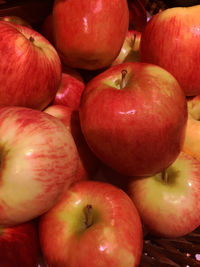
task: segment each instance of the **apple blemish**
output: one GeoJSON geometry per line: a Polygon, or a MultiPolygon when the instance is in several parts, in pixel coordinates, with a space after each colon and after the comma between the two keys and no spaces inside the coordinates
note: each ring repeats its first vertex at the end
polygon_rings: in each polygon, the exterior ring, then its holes
{"type": "Polygon", "coordinates": [[[30,42],[32,42],[33,43],[35,39],[31,36],[29,38],[30,42]]]}

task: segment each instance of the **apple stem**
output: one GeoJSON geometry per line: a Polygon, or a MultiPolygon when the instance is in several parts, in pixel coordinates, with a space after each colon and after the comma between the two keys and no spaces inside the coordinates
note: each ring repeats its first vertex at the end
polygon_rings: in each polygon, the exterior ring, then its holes
{"type": "Polygon", "coordinates": [[[127,70],[123,69],[121,72],[121,76],[122,76],[120,85],[120,89],[123,89],[126,85],[126,79],[125,78],[127,74],[127,70]]]}
{"type": "Polygon", "coordinates": [[[34,38],[31,36],[30,35],[29,40],[32,42],[34,42],[34,38]]]}
{"type": "Polygon", "coordinates": [[[162,171],[162,178],[164,183],[167,184],[168,180],[168,174],[166,170],[166,169],[162,171]]]}
{"type": "Polygon", "coordinates": [[[93,223],[93,210],[92,205],[88,204],[84,209],[85,218],[85,222],[86,228],[89,228],[93,223]]]}

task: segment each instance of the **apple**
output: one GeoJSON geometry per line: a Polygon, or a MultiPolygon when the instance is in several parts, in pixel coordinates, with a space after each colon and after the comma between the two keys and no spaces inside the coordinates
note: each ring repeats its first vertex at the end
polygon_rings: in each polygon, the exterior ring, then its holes
{"type": "Polygon", "coordinates": [[[77,169],[77,149],[71,134],[60,120],[52,116],[41,111],[23,107],[10,106],[0,107],[0,130],[1,164],[0,168],[1,172],[0,197],[0,225],[11,226],[30,220],[37,217],[52,207],[58,200],[63,191],[63,187],[69,186],[73,181],[73,177],[77,169]]]}
{"type": "Polygon", "coordinates": [[[64,72],[62,72],[62,74],[61,83],[59,88],[52,103],[54,105],[65,105],[73,109],[77,109],[79,108],[80,100],[81,95],[85,87],[85,83],[74,77],[74,76],[64,72]]]}
{"type": "Polygon", "coordinates": [[[142,227],[141,220],[133,203],[126,193],[120,189],[108,183],[93,181],[80,181],[73,184],[63,195],[61,200],[51,209],[46,213],[40,217],[39,228],[39,234],[41,247],[43,254],[48,266],[61,267],[65,266],[72,267],[86,266],[97,267],[106,267],[113,266],[117,267],[126,266],[138,266],[141,258],[143,242],[142,227]]]}
{"type": "Polygon", "coordinates": [[[141,37],[140,50],[140,60],[143,62],[156,64],[164,68],[172,74],[178,81],[186,96],[194,96],[200,94],[200,66],[198,63],[200,59],[199,49],[200,45],[200,15],[199,17],[200,9],[200,5],[189,7],[181,7],[169,8],[153,16],[147,24],[141,37]]]}
{"type": "Polygon", "coordinates": [[[25,26],[31,28],[32,28],[31,24],[26,20],[23,18],[19,16],[11,15],[6,15],[4,16],[0,16],[0,21],[5,21],[14,23],[19,24],[23,26],[25,26]]]}
{"type": "Polygon", "coordinates": [[[59,87],[61,79],[61,64],[60,59],[56,50],[39,32],[24,26],[15,23],[0,21],[0,53],[1,57],[0,66],[0,105],[10,105],[23,106],[35,109],[39,109],[41,110],[47,106],[54,98],[59,87]]]}
{"type": "Polygon", "coordinates": [[[24,223],[9,227],[4,227],[0,226],[0,266],[5,267],[20,267],[24,266],[29,267],[36,267],[40,259],[40,248],[39,237],[35,221],[29,221],[24,223]]]}
{"type": "Polygon", "coordinates": [[[129,18],[129,13],[127,0],[115,0],[117,1],[103,0],[94,1],[88,0],[83,1],[79,0],[78,1],[70,0],[55,0],[53,6],[53,30],[55,45],[63,63],[71,67],[90,70],[101,69],[110,65],[117,56],[120,50],[128,30],[129,18]]]}
{"type": "Polygon", "coordinates": [[[85,140],[80,127],[80,123],[78,110],[74,110],[71,108],[67,106],[61,105],[51,105],[45,109],[44,112],[56,117],[56,118],[60,119],[71,133],[74,139],[75,143],[77,147],[78,155],[78,167],[74,179],[73,177],[73,181],[85,179],[91,179],[96,172],[99,164],[99,162],[94,154],[92,153],[85,140]]]}
{"type": "Polygon", "coordinates": [[[154,65],[136,62],[128,62],[111,67],[94,78],[87,84],[81,97],[81,101],[79,110],[81,127],[82,131],[88,145],[95,155],[103,162],[118,172],[128,176],[149,176],[163,170],[169,166],[176,158],[180,152],[184,142],[187,119],[187,105],[185,96],[176,79],[169,73],[158,66],[154,65]]]}
{"type": "Polygon", "coordinates": [[[195,158],[200,161],[200,144],[199,146],[200,140],[200,95],[198,95],[194,97],[187,100],[188,108],[188,113],[189,113],[186,130],[186,134],[184,143],[183,148],[182,150],[186,153],[190,154],[191,155],[195,158]]]}
{"type": "Polygon", "coordinates": [[[160,237],[179,237],[188,234],[197,228],[200,224],[200,207],[198,203],[200,203],[200,181],[199,177],[200,169],[200,162],[183,152],[181,152],[175,161],[166,169],[159,173],[151,177],[135,178],[130,179],[127,192],[133,201],[138,210],[144,224],[149,232],[160,237]]]}
{"type": "Polygon", "coordinates": [[[147,12],[145,6],[141,0],[128,0],[129,16],[129,29],[131,30],[135,30],[141,32],[143,31],[146,25],[147,21],[147,12]]]}
{"type": "Polygon", "coordinates": [[[134,30],[130,30],[128,31],[121,49],[120,52],[117,57],[111,65],[112,66],[123,63],[128,62],[139,62],[140,60],[139,56],[139,52],[141,36],[141,32],[139,32],[134,30]]]}

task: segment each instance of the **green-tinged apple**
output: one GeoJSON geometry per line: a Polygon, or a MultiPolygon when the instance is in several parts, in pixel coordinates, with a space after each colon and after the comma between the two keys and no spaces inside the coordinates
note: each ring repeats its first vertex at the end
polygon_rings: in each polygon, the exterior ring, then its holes
{"type": "Polygon", "coordinates": [[[78,155],[78,166],[77,171],[73,180],[74,181],[86,179],[91,179],[96,172],[99,165],[99,162],[95,155],[92,153],[85,140],[81,130],[78,110],[74,110],[71,108],[67,106],[61,105],[51,105],[43,111],[59,119],[64,123],[67,128],[71,133],[74,139],[75,143],[77,147],[78,155]]]}
{"type": "Polygon", "coordinates": [[[195,158],[200,161],[200,95],[198,95],[192,98],[188,98],[187,102],[188,106],[188,114],[189,114],[187,123],[185,140],[184,143],[183,148],[182,150],[186,153],[191,155],[195,158]]]}
{"type": "Polygon", "coordinates": [[[156,64],[164,68],[172,74],[178,81],[186,96],[194,96],[200,94],[200,64],[199,66],[200,58],[199,50],[200,44],[200,5],[189,7],[181,7],[169,8],[153,16],[147,24],[141,37],[140,50],[140,60],[144,62],[156,64]]]}
{"type": "Polygon", "coordinates": [[[24,26],[15,23],[0,21],[0,79],[0,105],[10,105],[23,106],[41,110],[47,106],[54,98],[59,87],[61,79],[61,64],[60,59],[56,50],[39,32],[24,26]]]}
{"type": "Polygon", "coordinates": [[[133,201],[138,210],[144,224],[149,232],[155,235],[163,237],[179,237],[188,234],[197,228],[200,224],[200,179],[199,175],[200,171],[200,162],[185,153],[181,152],[175,161],[166,169],[162,172],[150,177],[138,178],[132,178],[129,183],[127,192],[133,201]]]}
{"type": "Polygon", "coordinates": [[[5,16],[0,16],[0,21],[5,21],[14,23],[19,24],[23,26],[25,26],[31,28],[32,28],[31,24],[26,20],[23,18],[19,16],[11,15],[7,15],[5,16]]]}
{"type": "Polygon", "coordinates": [[[9,226],[18,224],[34,218],[45,212],[54,205],[61,195],[64,186],[67,187],[73,182],[73,178],[76,171],[78,162],[76,145],[71,134],[60,120],[52,116],[41,111],[23,107],[10,106],[0,107],[0,139],[1,155],[0,159],[1,163],[0,206],[0,225],[4,225],[9,226]]]}
{"type": "Polygon", "coordinates": [[[117,57],[111,65],[112,66],[123,63],[128,62],[139,62],[140,60],[139,55],[139,51],[141,36],[141,32],[139,32],[134,30],[130,30],[128,31],[121,49],[120,52],[117,57]]]}
{"type": "Polygon", "coordinates": [[[94,1],[88,0],[81,1],[81,0],[76,1],[72,0],[55,0],[53,7],[53,33],[56,47],[63,63],[74,68],[86,69],[90,70],[101,69],[110,65],[117,56],[123,43],[128,30],[129,18],[129,13],[127,0],[117,0],[113,1],[107,0],[98,0],[94,1]]]}
{"type": "Polygon", "coordinates": [[[14,226],[10,227],[4,227],[0,226],[0,267],[36,267],[40,260],[40,247],[38,231],[36,227],[36,223],[33,221],[28,221],[28,222],[14,226]]]}
{"type": "Polygon", "coordinates": [[[170,165],[176,158],[180,152],[184,141],[187,118],[187,104],[185,96],[176,79],[169,73],[165,70],[155,65],[136,62],[128,62],[111,67],[91,80],[86,86],[82,94],[79,112],[82,131],[87,142],[90,148],[100,159],[103,162],[122,174],[130,176],[148,176],[157,173],[170,165]]]}
{"type": "Polygon", "coordinates": [[[61,84],[52,103],[54,105],[65,105],[73,109],[79,109],[80,101],[81,96],[83,91],[85,87],[85,83],[76,78],[72,75],[65,72],[62,72],[61,84]]]}
{"type": "Polygon", "coordinates": [[[139,265],[142,252],[143,241],[142,226],[140,218],[134,204],[125,192],[118,188],[108,183],[93,181],[80,181],[73,184],[63,195],[61,200],[51,209],[45,214],[40,217],[39,228],[39,234],[41,247],[43,254],[48,266],[61,267],[65,266],[72,267],[108,267],[112,266],[119,267],[134,267],[139,265]]]}

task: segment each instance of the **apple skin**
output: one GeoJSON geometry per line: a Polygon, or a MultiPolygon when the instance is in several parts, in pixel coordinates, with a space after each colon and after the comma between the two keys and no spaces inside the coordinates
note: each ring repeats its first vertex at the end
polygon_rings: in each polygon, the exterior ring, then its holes
{"type": "Polygon", "coordinates": [[[15,23],[0,21],[0,40],[1,38],[0,47],[1,54],[0,71],[0,105],[10,105],[23,106],[41,110],[47,106],[54,98],[59,87],[61,79],[61,64],[60,59],[56,50],[39,32],[24,26],[15,23]]]}
{"type": "Polygon", "coordinates": [[[96,172],[99,165],[99,162],[95,155],[92,153],[85,140],[81,130],[78,110],[74,110],[71,108],[67,106],[61,105],[51,105],[44,110],[44,112],[56,117],[57,118],[61,120],[65,125],[72,135],[76,144],[78,153],[78,166],[77,171],[74,178],[73,177],[73,181],[91,179],[96,172]]]}
{"type": "Polygon", "coordinates": [[[52,103],[54,105],[65,105],[73,109],[78,109],[80,104],[80,98],[85,86],[84,82],[83,82],[71,75],[63,72],[62,75],[61,82],[60,86],[52,103]]]}
{"type": "Polygon", "coordinates": [[[11,226],[33,219],[45,212],[54,205],[62,193],[64,185],[67,188],[73,181],[73,177],[77,169],[78,159],[76,146],[72,136],[60,120],[44,112],[23,107],[14,107],[9,106],[0,108],[0,118],[1,174],[0,197],[0,225],[11,226]]]}
{"type": "Polygon", "coordinates": [[[200,65],[197,63],[200,62],[200,54],[198,53],[200,45],[200,15],[199,17],[200,9],[200,5],[189,7],[181,7],[169,8],[153,16],[147,24],[141,37],[140,50],[140,61],[149,63],[156,64],[164,68],[172,74],[177,80],[184,91],[186,96],[194,96],[200,94],[200,65]]]}
{"type": "Polygon", "coordinates": [[[79,109],[81,128],[84,136],[88,145],[93,152],[100,160],[118,172],[128,176],[148,176],[163,170],[173,162],[180,152],[183,145],[187,120],[187,105],[185,96],[178,83],[172,75],[163,69],[154,65],[142,63],[131,62],[117,65],[108,69],[90,81],[86,86],[82,95],[79,109]],[[125,87],[120,89],[121,74],[122,70],[126,70],[125,87]]]}
{"type": "Polygon", "coordinates": [[[40,257],[40,248],[39,237],[35,221],[28,221],[28,222],[14,226],[10,227],[0,227],[0,266],[5,267],[17,267],[21,266],[32,267],[36,267],[39,261],[40,257]]]}
{"type": "Polygon", "coordinates": [[[123,63],[128,62],[139,62],[140,60],[139,56],[139,52],[141,36],[141,32],[140,32],[133,30],[129,30],[126,35],[124,42],[120,51],[120,52],[117,57],[111,65],[112,66],[123,63]]]}
{"type": "Polygon", "coordinates": [[[200,206],[197,204],[200,203],[200,181],[199,177],[200,169],[200,162],[196,160],[191,156],[181,152],[177,158],[170,167],[166,170],[168,174],[168,181],[164,182],[161,172],[152,177],[136,178],[130,179],[127,192],[133,201],[138,210],[144,224],[150,233],[162,237],[180,237],[190,233],[200,225],[200,206]]]}
{"type": "Polygon", "coordinates": [[[118,188],[108,183],[93,181],[80,181],[73,184],[65,193],[60,201],[50,210],[47,213],[40,217],[39,228],[40,243],[43,254],[48,266],[61,267],[65,266],[72,267],[84,267],[89,266],[93,267],[112,266],[118,267],[125,266],[138,266],[140,261],[143,243],[142,226],[141,221],[136,208],[126,193],[118,188]],[[92,205],[92,215],[93,223],[88,228],[85,223],[84,208],[88,205],[92,205]]]}
{"type": "Polygon", "coordinates": [[[200,95],[198,95],[196,96],[187,100],[188,110],[188,114],[189,114],[187,122],[186,133],[184,144],[182,150],[184,152],[194,157],[195,158],[200,161],[200,145],[199,147],[200,139],[200,120],[199,122],[200,116],[200,95]]]}
{"type": "Polygon", "coordinates": [[[5,21],[14,23],[19,24],[23,26],[25,26],[31,28],[32,28],[31,24],[26,20],[19,16],[9,15],[5,16],[0,16],[0,21],[5,21]]]}
{"type": "Polygon", "coordinates": [[[91,2],[91,0],[80,1],[68,0],[55,0],[53,7],[53,26],[55,45],[63,63],[71,67],[76,68],[94,70],[103,68],[109,66],[117,56],[123,43],[125,36],[128,30],[129,18],[129,13],[127,0],[118,0],[114,1],[106,0],[99,0],[91,2]]]}

